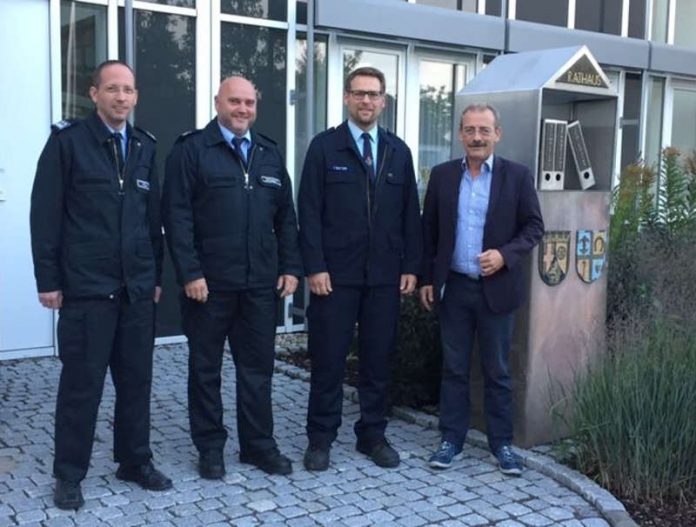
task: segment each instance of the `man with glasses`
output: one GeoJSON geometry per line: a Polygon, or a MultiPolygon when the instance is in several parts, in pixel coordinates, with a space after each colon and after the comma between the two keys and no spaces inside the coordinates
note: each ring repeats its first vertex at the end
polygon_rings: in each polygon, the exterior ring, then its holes
{"type": "Polygon", "coordinates": [[[489,447],[498,460],[500,471],[510,475],[521,475],[522,468],[519,458],[510,447],[513,435],[512,414],[512,393],[509,358],[515,311],[525,300],[524,259],[543,236],[544,227],[532,175],[527,167],[494,155],[494,149],[501,137],[498,111],[490,105],[469,105],[462,113],[458,134],[465,151],[465,157],[440,164],[432,169],[423,210],[424,259],[420,299],[427,311],[438,305],[443,351],[443,364],[440,400],[440,417],[441,445],[428,461],[431,467],[441,469],[450,467],[454,458],[460,456],[469,425],[469,374],[474,338],[477,337],[484,379],[484,404],[489,447]]]}
{"type": "Polygon", "coordinates": [[[347,121],[316,136],[309,146],[302,174],[299,195],[300,244],[311,296],[307,312],[309,327],[308,345],[312,368],[307,425],[309,444],[304,457],[305,468],[314,471],[326,470],[330,462],[330,449],[341,423],[343,383],[346,357],[358,322],[360,419],[354,426],[358,450],[380,467],[397,467],[400,461],[398,453],[385,439],[390,356],[397,328],[400,296],[414,291],[421,256],[422,242],[416,184],[411,152],[404,142],[376,123],[385,106],[385,79],[383,73],[375,68],[362,67],[349,74],[344,83],[344,102],[349,114],[347,121]]]}
{"type": "Polygon", "coordinates": [[[60,310],[57,331],[59,356],[62,366],[56,402],[54,472],[56,479],[54,502],[59,509],[79,509],[84,503],[80,485],[88,470],[106,371],[109,367],[116,393],[114,424],[114,459],[120,464],[115,477],[134,482],[147,490],[167,490],[173,483],[153,466],[149,442],[154,318],[154,303],[159,300],[162,251],[159,187],[155,167],[155,139],[149,133],[130,125],[126,119],[138,101],[133,71],[124,63],[113,60],[102,63],[94,73],[89,95],[97,108],[84,120],[62,121],[52,127],[52,133],[39,159],[31,200],[31,231],[35,273],[41,305],[60,310]]]}

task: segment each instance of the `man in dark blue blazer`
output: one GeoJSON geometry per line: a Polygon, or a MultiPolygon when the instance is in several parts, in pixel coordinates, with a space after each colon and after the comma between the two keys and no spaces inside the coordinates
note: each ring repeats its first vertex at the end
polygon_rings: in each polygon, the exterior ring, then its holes
{"type": "Polygon", "coordinates": [[[385,439],[390,354],[396,333],[401,294],[413,293],[422,254],[422,239],[415,176],[410,150],[403,141],[377,125],[378,118],[385,106],[385,81],[383,73],[373,68],[358,68],[347,77],[344,87],[344,102],[350,115],[346,122],[317,135],[310,144],[303,169],[298,201],[301,251],[311,293],[308,310],[309,336],[308,346],[312,367],[307,426],[309,445],[304,458],[305,467],[312,471],[326,470],[329,465],[329,451],[341,423],[342,389],[346,358],[357,322],[359,326],[359,379],[360,419],[355,425],[358,451],[367,455],[380,467],[395,467],[400,463],[398,454],[385,439]]]}
{"type": "Polygon", "coordinates": [[[514,311],[525,302],[525,284],[522,260],[542,238],[544,227],[533,178],[528,167],[493,155],[494,149],[501,136],[498,112],[491,105],[469,105],[462,114],[458,132],[467,156],[438,165],[432,169],[423,211],[424,255],[420,296],[423,306],[429,310],[438,305],[443,349],[443,362],[439,425],[442,435],[441,445],[428,461],[432,468],[447,468],[461,452],[469,424],[469,388],[470,360],[475,336],[477,335],[485,384],[484,405],[489,447],[498,460],[501,472],[518,476],[522,470],[519,458],[512,450],[512,392],[508,358],[514,323],[514,311]]]}

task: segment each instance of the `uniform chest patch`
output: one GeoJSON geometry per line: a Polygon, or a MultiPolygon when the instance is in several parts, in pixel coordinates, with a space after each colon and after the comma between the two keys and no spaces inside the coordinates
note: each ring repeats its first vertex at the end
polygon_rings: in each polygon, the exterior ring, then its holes
{"type": "Polygon", "coordinates": [[[144,190],[150,190],[150,182],[138,179],[137,178],[136,183],[137,187],[144,190]]]}
{"type": "Polygon", "coordinates": [[[271,186],[273,186],[279,188],[281,187],[281,180],[278,178],[270,176],[260,176],[260,181],[264,184],[271,186]]]}
{"type": "Polygon", "coordinates": [[[346,172],[348,171],[348,166],[343,166],[335,165],[331,167],[332,172],[333,171],[346,172]]]}

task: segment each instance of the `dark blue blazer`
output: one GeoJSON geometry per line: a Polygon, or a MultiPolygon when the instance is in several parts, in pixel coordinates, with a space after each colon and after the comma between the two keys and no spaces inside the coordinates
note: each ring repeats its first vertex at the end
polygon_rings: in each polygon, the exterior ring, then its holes
{"type": "Polygon", "coordinates": [[[401,274],[418,274],[422,255],[422,234],[414,169],[410,150],[402,140],[384,129],[379,128],[379,146],[377,176],[374,192],[370,192],[368,172],[346,122],[314,137],[306,155],[299,191],[298,204],[301,249],[305,273],[309,275],[320,272],[329,272],[333,285],[398,285],[401,274]]]}
{"type": "MultiPolygon", "coordinates": [[[[489,202],[484,229],[483,250],[496,249],[503,255],[505,266],[492,276],[483,278],[483,291],[490,309],[497,313],[507,313],[519,307],[526,299],[526,285],[521,261],[540,240],[545,230],[532,175],[529,169],[523,165],[495,156],[493,168],[489,202]]],[[[421,285],[434,285],[436,302],[440,300],[439,294],[449,275],[455,243],[458,208],[459,187],[462,175],[462,159],[456,159],[436,166],[432,169],[426,195],[423,214],[424,254],[421,278],[421,285]]]]}

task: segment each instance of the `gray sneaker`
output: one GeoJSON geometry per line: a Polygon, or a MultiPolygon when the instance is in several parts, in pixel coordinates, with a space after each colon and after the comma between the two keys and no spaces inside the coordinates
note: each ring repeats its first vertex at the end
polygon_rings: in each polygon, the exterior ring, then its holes
{"type": "Polygon", "coordinates": [[[462,448],[456,446],[452,443],[448,441],[442,441],[439,446],[438,450],[430,457],[429,462],[430,467],[438,469],[445,469],[450,467],[454,459],[460,459],[462,452],[462,448]]]}

